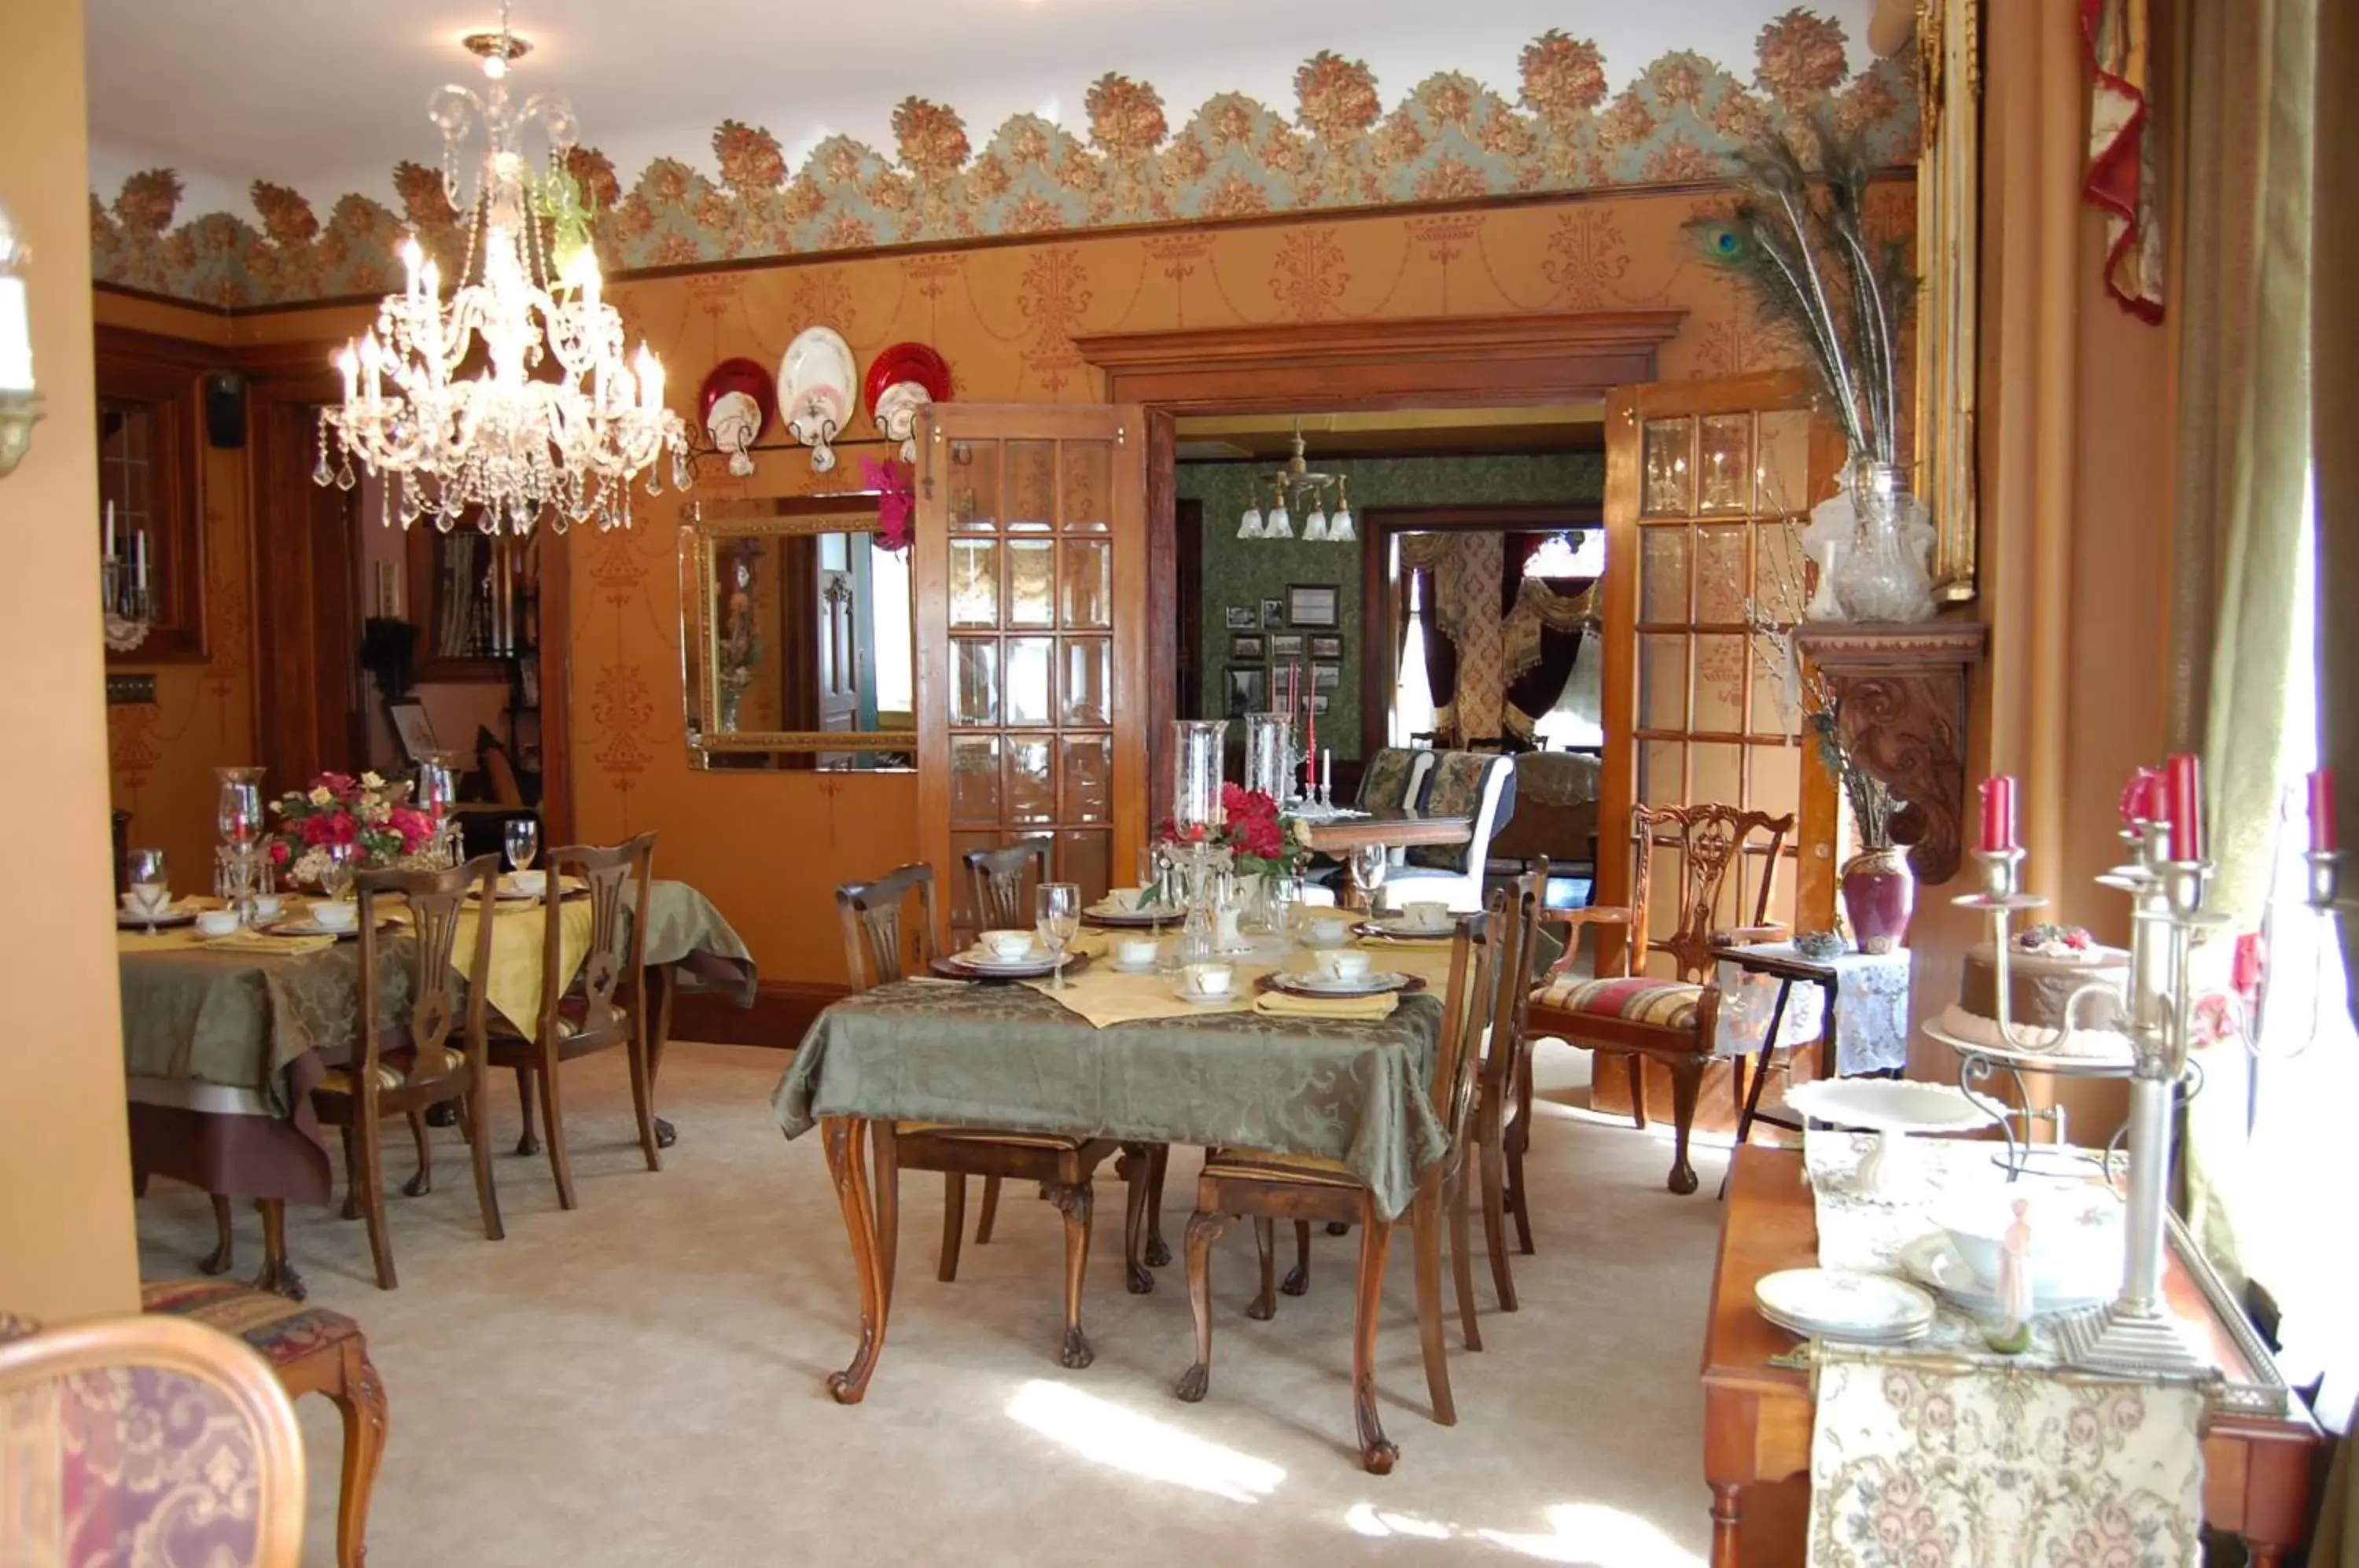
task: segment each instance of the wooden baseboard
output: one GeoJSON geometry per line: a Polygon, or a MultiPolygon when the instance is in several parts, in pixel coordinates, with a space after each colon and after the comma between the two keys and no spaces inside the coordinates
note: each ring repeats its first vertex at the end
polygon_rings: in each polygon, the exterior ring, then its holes
{"type": "Polygon", "coordinates": [[[674,1001],[670,1035],[673,1040],[747,1045],[791,1051],[797,1047],[817,1016],[828,1006],[850,994],[846,986],[816,982],[760,982],[751,1008],[737,1008],[727,996],[716,994],[682,995],[674,1001]]]}

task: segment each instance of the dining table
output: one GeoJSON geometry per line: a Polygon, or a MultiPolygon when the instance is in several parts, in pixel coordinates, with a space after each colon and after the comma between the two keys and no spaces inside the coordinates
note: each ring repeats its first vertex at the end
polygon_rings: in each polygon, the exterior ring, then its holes
{"type": "MultiPolygon", "coordinates": [[[[818,1129],[854,1262],[860,1329],[853,1359],[827,1381],[834,1399],[848,1405],[864,1398],[885,1345],[889,1299],[865,1152],[874,1123],[907,1121],[1117,1140],[1130,1145],[1229,1147],[1338,1160],[1372,1192],[1377,1214],[1390,1221],[1409,1209],[1420,1175],[1448,1153],[1447,1133],[1429,1097],[1451,953],[1447,939],[1372,944],[1376,966],[1412,977],[1419,986],[1375,1018],[1368,1007],[1259,1000],[1258,981],[1277,968],[1306,966],[1285,938],[1264,938],[1255,956],[1235,959],[1233,1001],[1202,1007],[1178,999],[1168,975],[1120,975],[1103,961],[1115,933],[1083,931],[1075,946],[1092,964],[1066,985],[911,978],[883,984],[832,1004],[812,1023],[772,1103],[787,1138],[818,1129]]],[[[1148,1246],[1148,1262],[1169,1262],[1169,1251],[1148,1246]]]]}
{"type": "MultiPolygon", "coordinates": [[[[311,1093],[327,1069],[344,1064],[359,1032],[358,942],[351,938],[289,939],[253,931],[209,939],[190,924],[150,931],[136,923],[117,927],[124,1046],[135,1190],[158,1175],[209,1192],[219,1207],[234,1199],[255,1199],[265,1216],[261,1287],[300,1299],[305,1288],[284,1247],[283,1203],[328,1202],[334,1185],[335,1146],[312,1109],[311,1093]]],[[[751,1007],[758,976],[750,951],[712,902],[687,883],[657,878],[649,886],[645,976],[651,1073],[658,1070],[674,997],[686,991],[713,991],[751,1007]]],[[[486,1003],[513,1028],[534,1031],[541,996],[546,907],[536,899],[496,899],[486,1003]]],[[[407,930],[381,932],[380,1018],[397,1016],[412,985],[407,930]]],[[[564,900],[560,963],[569,981],[587,957],[592,912],[586,897],[564,900]]],[[[454,968],[473,951],[470,931],[453,944],[454,968]]],[[[228,1268],[225,1229],[223,1251],[205,1260],[208,1272],[228,1268]]],[[[626,924],[637,903],[627,888],[621,902],[626,924]]]]}

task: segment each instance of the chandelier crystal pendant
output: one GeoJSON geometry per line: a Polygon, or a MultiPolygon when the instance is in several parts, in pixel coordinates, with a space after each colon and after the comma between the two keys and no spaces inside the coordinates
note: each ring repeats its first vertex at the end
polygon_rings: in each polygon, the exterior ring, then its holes
{"type": "Polygon", "coordinates": [[[1292,439],[1293,453],[1285,466],[1256,479],[1235,536],[1242,539],[1296,539],[1293,514],[1298,510],[1304,516],[1299,539],[1304,542],[1349,543],[1357,538],[1343,476],[1309,470],[1305,442],[1298,421],[1292,439]],[[1270,487],[1273,500],[1266,512],[1259,507],[1259,485],[1265,482],[1270,487]],[[1331,513],[1326,505],[1331,487],[1336,501],[1331,513]]]}
{"type": "Polygon", "coordinates": [[[626,362],[623,318],[603,299],[588,216],[564,159],[577,139],[577,122],[565,98],[537,93],[516,104],[506,82],[512,63],[530,47],[509,29],[507,0],[502,0],[499,32],[470,36],[466,46],[484,59],[484,92],[448,85],[432,96],[428,114],[442,133],[444,190],[466,227],[466,254],[451,299],[441,299],[440,269],[412,236],[402,245],[407,287],[383,299],[375,326],[337,355],[343,401],[321,411],[316,483],[352,488],[354,465],[388,480],[386,517],[408,527],[427,517],[446,532],[473,508],[484,533],[527,536],[546,508],[557,530],[594,520],[601,529],[629,526],[629,484],[645,470],[649,495],[662,492],[657,463],[669,450],[674,487],[689,486],[687,429],[665,403],[663,366],[643,342],[626,362]],[[484,141],[473,199],[461,205],[461,156],[478,125],[484,141]],[[523,154],[527,130],[537,122],[549,139],[546,167],[536,177],[523,154]]]}

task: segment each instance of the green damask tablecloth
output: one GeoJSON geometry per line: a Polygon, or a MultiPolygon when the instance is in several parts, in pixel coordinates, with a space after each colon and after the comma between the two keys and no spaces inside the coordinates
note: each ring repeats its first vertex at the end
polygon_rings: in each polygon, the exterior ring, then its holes
{"type": "MultiPolygon", "coordinates": [[[[202,948],[125,953],[120,964],[125,1069],[129,1077],[190,1080],[257,1092],[272,1111],[288,1115],[288,1066],[311,1050],[339,1052],[356,1036],[358,1020],[357,947],[346,942],[326,950],[293,956],[251,955],[202,948]]],[[[706,898],[685,883],[658,878],[651,887],[647,962],[695,967],[706,983],[736,989],[750,1000],[755,967],[743,942],[706,898]]],[[[397,1017],[409,1003],[408,963],[396,955],[384,967],[381,1014],[397,1017]]],[[[388,943],[388,954],[399,955],[408,937],[388,943]]]]}
{"type": "Polygon", "coordinates": [[[772,1101],[783,1130],[792,1138],[826,1116],[907,1119],[1151,1142],[1237,1147],[1339,1159],[1371,1186],[1384,1217],[1397,1217],[1411,1203],[1418,1174],[1445,1153],[1448,1140],[1428,1094],[1441,1007],[1432,995],[1408,996],[1388,1019],[1374,1023],[1229,1013],[1095,1028],[1029,986],[902,981],[832,1004],[813,1024],[772,1101]]]}

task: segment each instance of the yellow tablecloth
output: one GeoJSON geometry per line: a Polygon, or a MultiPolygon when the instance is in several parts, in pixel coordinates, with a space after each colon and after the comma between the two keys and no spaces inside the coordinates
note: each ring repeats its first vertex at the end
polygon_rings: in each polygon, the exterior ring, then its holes
{"type": "MultiPolygon", "coordinates": [[[[1222,1003],[1190,1003],[1174,995],[1168,978],[1155,974],[1127,974],[1113,968],[1110,953],[1120,933],[1086,930],[1071,943],[1071,952],[1092,955],[1090,967],[1068,977],[1061,990],[1046,979],[1025,982],[1100,1029],[1124,1023],[1254,1010],[1278,1016],[1375,1020],[1388,1017],[1398,1002],[1393,994],[1369,998],[1314,998],[1256,993],[1256,982],[1277,968],[1306,973],[1314,966],[1308,950],[1296,949],[1279,964],[1234,964],[1233,998],[1222,1003]]],[[[1371,957],[1373,967],[1419,976],[1439,996],[1447,985],[1451,945],[1444,942],[1430,945],[1355,944],[1371,957]]]]}

